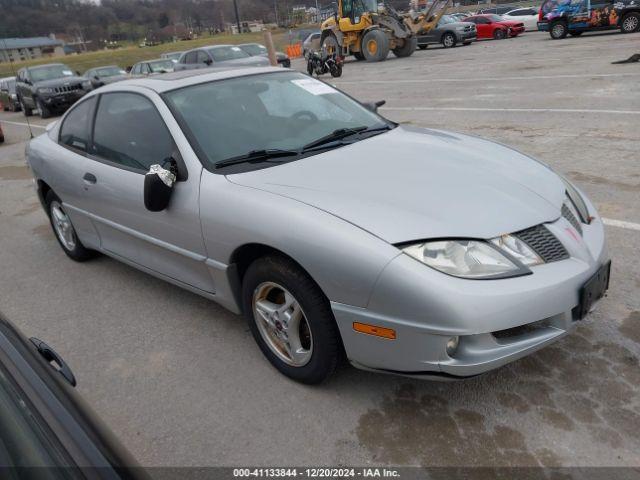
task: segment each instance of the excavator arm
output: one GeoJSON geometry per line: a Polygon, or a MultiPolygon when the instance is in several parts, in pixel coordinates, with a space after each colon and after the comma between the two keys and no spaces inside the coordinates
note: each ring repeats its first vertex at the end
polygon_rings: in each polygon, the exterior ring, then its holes
{"type": "Polygon", "coordinates": [[[425,34],[434,28],[445,13],[450,5],[452,0],[434,0],[426,10],[415,15],[408,14],[404,18],[404,23],[414,35],[425,34]]]}

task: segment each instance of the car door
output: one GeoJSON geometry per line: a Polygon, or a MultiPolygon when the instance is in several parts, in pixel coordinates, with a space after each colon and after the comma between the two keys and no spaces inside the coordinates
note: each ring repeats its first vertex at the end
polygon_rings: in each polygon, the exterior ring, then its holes
{"type": "Polygon", "coordinates": [[[475,21],[477,30],[477,34],[479,38],[492,38],[492,28],[490,22],[487,18],[483,17],[475,17],[475,21]]]}
{"type": "Polygon", "coordinates": [[[186,163],[165,121],[169,120],[185,150],[187,142],[165,104],[160,99],[147,96],[146,89],[135,91],[103,93],[97,104],[87,170],[84,176],[89,179],[86,207],[100,238],[101,248],[116,257],[169,279],[205,292],[213,292],[213,281],[205,264],[206,256],[200,223],[198,199],[201,165],[191,157],[191,164],[186,163]],[[151,165],[161,164],[170,157],[178,162],[178,176],[168,208],[160,212],[149,212],[144,205],[144,178],[151,165]]]}
{"type": "Polygon", "coordinates": [[[213,64],[213,60],[206,51],[202,50],[198,50],[196,53],[196,68],[207,68],[213,64]]]}

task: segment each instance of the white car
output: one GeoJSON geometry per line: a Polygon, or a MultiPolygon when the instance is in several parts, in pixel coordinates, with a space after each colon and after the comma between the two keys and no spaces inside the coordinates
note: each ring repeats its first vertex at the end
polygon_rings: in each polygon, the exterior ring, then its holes
{"type": "Polygon", "coordinates": [[[519,21],[523,23],[525,27],[525,30],[537,30],[537,24],[539,15],[539,11],[531,6],[527,8],[521,8],[512,10],[502,15],[505,20],[519,21]]]}

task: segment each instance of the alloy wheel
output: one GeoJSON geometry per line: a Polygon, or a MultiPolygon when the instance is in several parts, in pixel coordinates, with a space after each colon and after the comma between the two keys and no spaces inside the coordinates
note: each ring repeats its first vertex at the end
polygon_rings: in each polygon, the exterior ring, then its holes
{"type": "Polygon", "coordinates": [[[56,235],[66,250],[71,251],[75,249],[77,240],[75,231],[69,218],[62,208],[61,204],[57,201],[53,201],[50,208],[53,227],[56,235]]]}
{"type": "Polygon", "coordinates": [[[634,16],[628,16],[623,22],[623,30],[627,32],[631,32],[635,31],[638,27],[639,22],[638,17],[634,16]]]}
{"type": "Polygon", "coordinates": [[[252,303],[254,320],[262,337],[269,348],[277,357],[287,364],[296,367],[301,367],[307,364],[311,358],[313,351],[313,339],[308,322],[300,304],[290,292],[279,284],[272,282],[263,282],[254,290],[252,303]]]}

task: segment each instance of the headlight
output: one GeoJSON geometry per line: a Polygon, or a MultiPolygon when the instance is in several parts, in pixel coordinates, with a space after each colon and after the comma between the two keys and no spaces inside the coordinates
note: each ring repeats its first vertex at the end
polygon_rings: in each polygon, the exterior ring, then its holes
{"type": "Polygon", "coordinates": [[[37,89],[38,93],[40,93],[49,94],[54,92],[54,88],[44,87],[43,88],[39,88],[37,89]]]}
{"type": "MultiPolygon", "coordinates": [[[[482,279],[499,278],[523,275],[531,272],[527,268],[518,264],[499,251],[498,246],[487,242],[476,240],[440,240],[415,244],[403,248],[404,253],[437,270],[447,274],[459,277],[473,279],[482,279]]],[[[522,246],[511,241],[509,245],[516,251],[522,246]]],[[[528,253],[522,253],[523,258],[527,257],[528,253]]]]}
{"type": "Polygon", "coordinates": [[[532,266],[544,263],[544,260],[527,244],[517,237],[508,234],[492,239],[491,242],[492,243],[523,264],[528,266],[532,266]]]}
{"type": "Polygon", "coordinates": [[[91,81],[83,81],[81,85],[83,89],[88,90],[92,89],[92,85],[91,81]]]}

